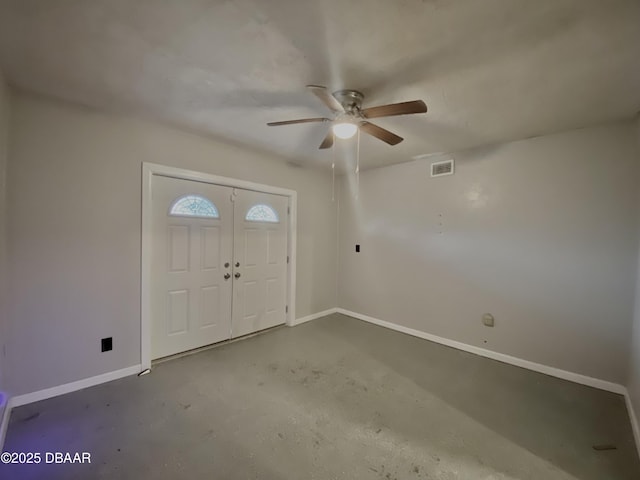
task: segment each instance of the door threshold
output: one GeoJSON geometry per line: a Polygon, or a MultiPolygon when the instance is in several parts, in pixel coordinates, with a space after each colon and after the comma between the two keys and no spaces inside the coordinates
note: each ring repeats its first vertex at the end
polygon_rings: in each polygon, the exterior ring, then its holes
{"type": "Polygon", "coordinates": [[[207,345],[190,350],[159,358],[151,361],[151,367],[173,360],[196,354],[239,341],[254,337],[260,335],[268,333],[286,326],[284,322],[283,324],[278,325],[254,332],[242,336],[220,341],[212,344],[207,345]]]}

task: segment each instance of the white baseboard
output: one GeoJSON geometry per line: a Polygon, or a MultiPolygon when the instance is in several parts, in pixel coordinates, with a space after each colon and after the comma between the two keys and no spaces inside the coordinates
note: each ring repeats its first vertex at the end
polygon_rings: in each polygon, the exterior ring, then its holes
{"type": "MultiPolygon", "coordinates": [[[[10,398],[4,397],[5,398],[0,397],[0,451],[1,453],[3,450],[4,442],[8,426],[10,413],[11,411],[10,398]]],[[[1,396],[5,394],[0,393],[1,396]]]]}
{"type": "Polygon", "coordinates": [[[10,405],[12,408],[31,403],[68,393],[104,383],[128,376],[140,373],[142,369],[140,365],[136,365],[130,367],[73,382],[50,388],[12,397],[10,400],[10,405]]]}
{"type": "Polygon", "coordinates": [[[431,334],[399,325],[386,321],[340,308],[336,312],[403,333],[414,336],[498,361],[570,381],[607,391],[623,395],[626,393],[626,388],[622,385],[545,365],[489,350],[431,334]]]}
{"type": "Polygon", "coordinates": [[[639,456],[640,458],[640,427],[637,416],[628,391],[624,394],[626,403],[626,404],[629,415],[634,437],[639,456]]]}
{"type": "Polygon", "coordinates": [[[290,326],[294,326],[313,320],[338,312],[339,308],[332,308],[324,311],[319,312],[303,317],[297,319],[293,322],[288,325],[290,326]]]}

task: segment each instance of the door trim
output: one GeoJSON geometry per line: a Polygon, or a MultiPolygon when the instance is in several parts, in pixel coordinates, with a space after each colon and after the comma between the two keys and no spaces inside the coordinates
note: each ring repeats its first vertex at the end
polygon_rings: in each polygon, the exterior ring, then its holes
{"type": "Polygon", "coordinates": [[[286,324],[292,326],[295,322],[297,226],[297,191],[253,182],[220,176],[147,162],[142,162],[142,212],[141,235],[141,367],[143,371],[151,367],[151,248],[152,243],[151,226],[152,219],[151,212],[152,179],[155,175],[201,182],[284,196],[288,198],[288,205],[290,210],[287,234],[287,252],[289,259],[287,266],[287,299],[288,311],[286,315],[286,324]]]}

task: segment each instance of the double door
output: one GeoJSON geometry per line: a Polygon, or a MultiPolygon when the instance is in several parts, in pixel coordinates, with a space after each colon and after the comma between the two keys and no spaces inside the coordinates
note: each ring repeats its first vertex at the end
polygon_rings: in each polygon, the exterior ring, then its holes
{"type": "Polygon", "coordinates": [[[286,323],[288,197],[187,180],[155,175],[152,179],[152,247],[151,292],[152,358],[157,359],[286,323]]]}

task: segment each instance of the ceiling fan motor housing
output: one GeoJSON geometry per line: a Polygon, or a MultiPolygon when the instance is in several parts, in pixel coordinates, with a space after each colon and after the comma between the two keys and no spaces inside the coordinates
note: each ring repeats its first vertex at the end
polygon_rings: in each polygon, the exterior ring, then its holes
{"type": "Polygon", "coordinates": [[[364,99],[364,95],[360,91],[345,89],[347,90],[340,90],[333,92],[333,96],[343,107],[346,113],[355,114],[360,114],[362,103],[364,99]]]}

